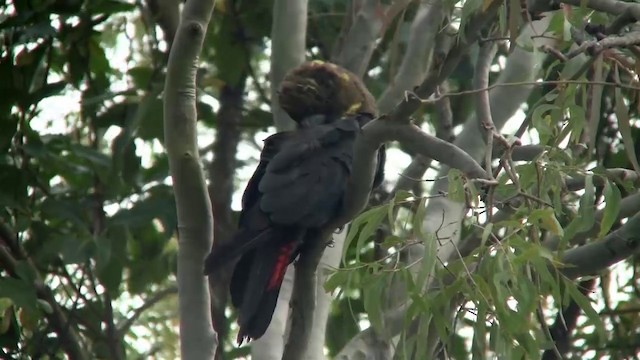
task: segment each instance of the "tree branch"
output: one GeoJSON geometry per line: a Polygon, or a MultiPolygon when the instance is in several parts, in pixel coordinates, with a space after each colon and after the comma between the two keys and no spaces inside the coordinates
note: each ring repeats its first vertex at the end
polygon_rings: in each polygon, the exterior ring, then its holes
{"type": "Polygon", "coordinates": [[[402,98],[404,93],[420,83],[420,79],[424,78],[427,70],[430,68],[432,54],[436,41],[436,37],[444,16],[443,0],[434,0],[432,1],[422,1],[412,23],[407,44],[407,49],[397,73],[392,81],[379,98],[377,105],[381,113],[388,113],[402,98]]]}
{"type": "Polygon", "coordinates": [[[164,118],[164,136],[174,188],[178,220],[179,245],[178,256],[178,283],[181,355],[183,359],[210,359],[214,357],[218,341],[211,323],[210,301],[208,285],[203,275],[203,265],[206,254],[210,251],[213,238],[213,229],[212,210],[199,158],[196,134],[196,80],[197,62],[214,6],[215,1],[199,0],[190,0],[184,6],[180,24],[169,57],[165,87],[164,118]]]}
{"type": "Polygon", "coordinates": [[[308,0],[275,0],[273,10],[273,17],[271,37],[272,44],[271,67],[271,108],[274,118],[275,125],[279,131],[294,129],[294,123],[285,111],[281,109],[279,105],[278,91],[281,81],[289,70],[303,63],[305,59],[307,20],[307,10],[308,0]]]}
{"type": "Polygon", "coordinates": [[[611,36],[598,41],[584,41],[582,44],[565,55],[569,59],[574,57],[582,53],[586,53],[594,57],[606,49],[617,47],[623,47],[640,44],[640,32],[637,31],[628,33],[622,36],[611,36]]]}
{"type": "Polygon", "coordinates": [[[483,11],[479,11],[470,18],[465,26],[465,32],[458,37],[458,41],[451,49],[447,55],[441,67],[439,72],[431,72],[427,78],[415,90],[415,96],[409,96],[403,101],[398,104],[389,115],[391,119],[407,119],[418,109],[421,103],[420,99],[429,97],[433,94],[439,84],[446,80],[455,69],[462,58],[468,51],[471,45],[477,41],[480,37],[481,30],[493,22],[496,14],[502,3],[498,1],[491,1],[483,11]]]}
{"type": "Polygon", "coordinates": [[[382,20],[378,15],[378,8],[379,4],[377,0],[364,0],[359,3],[360,7],[356,13],[353,23],[345,24],[350,26],[344,37],[344,41],[340,50],[331,61],[351,71],[361,78],[364,73],[374,48],[374,42],[382,28],[382,20]]]}
{"type": "Polygon", "coordinates": [[[568,266],[560,269],[561,273],[570,278],[576,278],[582,276],[595,274],[604,269],[637,253],[640,246],[640,211],[628,219],[628,221],[618,229],[610,233],[602,239],[591,243],[567,250],[562,258],[562,263],[568,266]]]}
{"type": "Polygon", "coordinates": [[[327,226],[321,231],[313,235],[314,239],[306,239],[310,245],[301,254],[295,265],[295,272],[293,292],[291,300],[291,306],[292,310],[290,335],[284,350],[282,360],[296,360],[306,358],[305,356],[309,343],[311,334],[311,330],[314,325],[314,318],[316,303],[316,273],[321,256],[335,227],[331,226],[327,226]]]}
{"type": "Polygon", "coordinates": [[[628,14],[629,17],[635,19],[640,19],[640,3],[613,0],[554,0],[548,1],[530,0],[529,9],[530,12],[537,13],[557,9],[557,4],[562,3],[604,12],[609,14],[616,15],[628,14]]]}
{"type": "MultiPolygon", "coordinates": [[[[493,139],[496,129],[492,118],[489,95],[488,91],[481,91],[476,94],[475,98],[476,112],[478,120],[478,127],[485,133],[484,140],[487,145],[486,149],[485,164],[487,173],[491,173],[491,168],[493,144],[493,139]]],[[[475,70],[474,84],[476,89],[486,89],[489,85],[489,78],[490,68],[497,49],[492,42],[486,42],[481,45],[475,70]]]]}
{"type": "Polygon", "coordinates": [[[305,359],[310,360],[323,360],[327,357],[324,354],[327,321],[332,301],[335,298],[325,290],[324,285],[331,270],[337,269],[340,265],[344,243],[347,233],[347,226],[340,232],[333,235],[333,246],[325,248],[316,272],[316,306],[314,314],[313,326],[311,330],[310,339],[305,359]]]}
{"type": "MultiPolygon", "coordinates": [[[[596,186],[604,186],[607,179],[619,183],[630,182],[632,186],[640,187],[640,174],[639,174],[633,170],[622,168],[613,168],[605,170],[606,179],[601,176],[593,176],[593,184],[596,186]]],[[[585,186],[585,176],[577,176],[566,180],[566,186],[571,191],[575,191],[583,189],[585,186]]]]}

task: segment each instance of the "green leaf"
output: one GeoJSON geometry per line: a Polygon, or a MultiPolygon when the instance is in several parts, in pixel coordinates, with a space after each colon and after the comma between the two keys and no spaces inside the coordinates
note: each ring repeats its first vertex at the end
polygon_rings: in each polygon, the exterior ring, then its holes
{"type": "Polygon", "coordinates": [[[82,159],[87,160],[90,164],[94,166],[94,169],[108,169],[111,165],[111,161],[109,157],[99,151],[83,145],[75,144],[71,144],[69,149],[72,153],[82,159]]]}
{"type": "Polygon", "coordinates": [[[460,202],[465,202],[464,178],[462,172],[456,169],[449,169],[448,176],[449,181],[448,184],[448,197],[451,201],[460,202]]]}
{"type": "Polygon", "coordinates": [[[636,155],[633,137],[631,131],[631,125],[627,105],[625,104],[621,89],[617,86],[615,89],[615,113],[618,121],[618,125],[626,153],[635,171],[640,173],[640,166],[636,155]]]}
{"type": "Polygon", "coordinates": [[[339,287],[341,287],[345,285],[349,282],[351,273],[350,271],[341,270],[337,270],[332,273],[329,277],[324,284],[324,288],[326,292],[331,292],[335,291],[339,287]]]}
{"type": "Polygon", "coordinates": [[[100,44],[100,40],[99,36],[92,36],[87,43],[88,48],[89,52],[89,63],[91,71],[98,77],[106,79],[106,74],[111,72],[111,68],[105,52],[100,44]]]}
{"type": "Polygon", "coordinates": [[[554,210],[551,208],[547,207],[542,209],[536,209],[531,212],[529,219],[531,222],[536,223],[542,228],[549,231],[553,234],[560,237],[564,236],[564,231],[560,223],[557,219],[554,210]]]}
{"type": "Polygon", "coordinates": [[[421,197],[419,203],[415,210],[415,214],[413,217],[413,222],[412,226],[413,232],[417,238],[424,237],[423,230],[423,225],[425,217],[426,209],[426,197],[421,197]]]}
{"type": "Polygon", "coordinates": [[[123,127],[128,120],[133,117],[138,108],[138,104],[125,101],[126,102],[117,103],[110,106],[102,113],[98,115],[94,121],[94,126],[101,128],[107,128],[113,125],[123,127]]]}
{"type": "Polygon", "coordinates": [[[28,183],[27,176],[24,172],[13,166],[9,166],[0,164],[0,206],[6,206],[10,208],[22,208],[27,205],[27,189],[28,183]]]}
{"type": "Polygon", "coordinates": [[[554,133],[554,130],[551,124],[551,120],[550,116],[545,115],[545,113],[557,111],[562,109],[558,105],[552,104],[542,104],[533,109],[532,119],[532,123],[534,127],[538,132],[540,136],[541,144],[545,145],[549,143],[550,140],[554,133]]]}
{"type": "Polygon", "coordinates": [[[124,267],[127,261],[127,245],[129,241],[132,241],[130,232],[123,226],[109,226],[105,236],[98,239],[98,254],[104,254],[101,256],[97,256],[96,263],[97,275],[100,281],[112,295],[120,293],[120,285],[122,281],[124,267]]]}
{"type": "Polygon", "coordinates": [[[0,298],[9,298],[18,306],[29,310],[33,312],[37,312],[37,296],[34,284],[28,283],[20,279],[8,278],[0,278],[0,298]]]}
{"type": "Polygon", "coordinates": [[[144,140],[150,140],[157,139],[164,142],[163,104],[162,100],[154,96],[145,96],[137,111],[136,116],[139,120],[139,125],[136,131],[137,136],[144,140]]]}
{"type": "Polygon", "coordinates": [[[42,310],[45,314],[51,315],[53,312],[53,308],[50,303],[49,304],[46,300],[40,299],[38,299],[37,302],[38,309],[42,310]]]}
{"type": "Polygon", "coordinates": [[[383,322],[382,318],[383,310],[381,306],[381,300],[383,297],[383,291],[384,282],[380,278],[376,279],[371,278],[372,281],[367,282],[370,283],[363,290],[364,304],[364,308],[372,325],[377,331],[382,332],[383,330],[383,322]]]}
{"type": "Polygon", "coordinates": [[[347,252],[352,241],[358,236],[356,256],[357,261],[360,261],[360,250],[362,249],[364,241],[372,235],[387,214],[387,208],[388,204],[372,208],[359,215],[356,219],[352,221],[348,234],[345,240],[343,251],[342,261],[346,263],[347,252]]]}
{"type": "Polygon", "coordinates": [[[493,227],[494,223],[489,223],[483,228],[483,232],[481,238],[481,242],[483,245],[486,244],[493,230],[493,227]]]}
{"type": "Polygon", "coordinates": [[[620,211],[621,194],[617,186],[613,184],[608,179],[606,182],[604,191],[605,205],[599,231],[598,237],[601,238],[608,234],[609,231],[615,222],[617,218],[620,211]]]}
{"type": "Polygon", "coordinates": [[[564,242],[569,241],[575,237],[575,236],[592,228],[595,221],[595,187],[593,183],[593,174],[588,174],[585,178],[585,193],[580,200],[580,208],[577,215],[565,229],[565,234],[563,238],[564,242]]]}
{"type": "Polygon", "coordinates": [[[427,234],[424,238],[423,244],[425,245],[424,255],[422,259],[416,282],[419,287],[420,285],[420,292],[427,283],[429,276],[433,273],[437,260],[437,250],[438,240],[435,234],[427,234]]]}
{"type": "Polygon", "coordinates": [[[65,236],[62,240],[62,245],[61,254],[65,264],[81,264],[87,261],[95,251],[95,246],[94,242],[87,238],[81,238],[69,236],[65,236]]]}
{"type": "Polygon", "coordinates": [[[124,148],[122,154],[122,178],[127,184],[136,186],[137,184],[138,176],[141,170],[141,159],[136,153],[136,147],[135,143],[132,139],[124,148]]]}
{"type": "Polygon", "coordinates": [[[39,87],[34,91],[29,94],[29,101],[31,104],[35,104],[45,98],[52,96],[57,95],[64,90],[67,85],[66,81],[58,81],[60,82],[48,83],[39,87]]]}
{"type": "Polygon", "coordinates": [[[598,336],[600,345],[604,344],[604,342],[607,337],[606,335],[607,333],[599,315],[593,308],[591,304],[590,299],[581,293],[573,282],[569,280],[565,281],[566,289],[570,295],[571,299],[573,299],[584,312],[585,315],[596,328],[596,332],[598,336]]]}
{"type": "Polygon", "coordinates": [[[572,144],[579,143],[581,139],[581,135],[583,131],[586,119],[586,115],[585,111],[583,107],[576,104],[573,104],[568,107],[569,113],[569,121],[568,125],[571,132],[570,139],[572,144]]]}
{"type": "Polygon", "coordinates": [[[113,224],[123,225],[130,227],[136,227],[145,226],[155,219],[162,219],[166,217],[175,217],[175,202],[171,194],[163,192],[165,185],[160,185],[148,190],[149,196],[137,202],[129,209],[122,209],[115,214],[112,218],[113,224]]]}

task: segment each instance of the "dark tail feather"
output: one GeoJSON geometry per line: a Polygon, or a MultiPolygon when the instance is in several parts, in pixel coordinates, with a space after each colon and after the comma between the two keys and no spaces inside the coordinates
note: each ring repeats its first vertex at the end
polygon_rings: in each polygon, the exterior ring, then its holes
{"type": "Polygon", "coordinates": [[[243,255],[236,265],[231,282],[231,297],[233,305],[238,309],[238,323],[240,328],[237,342],[241,343],[246,339],[250,340],[259,338],[265,333],[271,321],[275,308],[283,279],[289,264],[297,255],[300,237],[296,234],[290,234],[280,233],[278,237],[274,237],[273,242],[263,244],[243,255]]]}
{"type": "Polygon", "coordinates": [[[218,268],[234,260],[241,255],[273,239],[273,229],[270,228],[258,233],[254,231],[241,230],[227,243],[217,247],[215,245],[212,251],[205,260],[204,269],[204,274],[211,274],[218,268]]]}

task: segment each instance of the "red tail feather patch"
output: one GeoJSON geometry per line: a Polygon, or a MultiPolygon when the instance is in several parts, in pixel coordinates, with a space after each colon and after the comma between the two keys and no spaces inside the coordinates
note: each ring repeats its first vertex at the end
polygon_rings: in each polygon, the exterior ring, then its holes
{"type": "Polygon", "coordinates": [[[286,272],[289,262],[290,257],[294,247],[294,243],[289,243],[280,248],[280,252],[277,259],[275,266],[267,287],[267,291],[277,288],[282,282],[286,272]]]}

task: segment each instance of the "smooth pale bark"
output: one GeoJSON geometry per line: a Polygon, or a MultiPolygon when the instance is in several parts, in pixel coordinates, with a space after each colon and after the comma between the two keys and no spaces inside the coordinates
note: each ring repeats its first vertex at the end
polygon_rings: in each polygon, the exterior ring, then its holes
{"type": "Polygon", "coordinates": [[[217,337],[212,327],[209,288],[203,272],[204,258],[211,248],[213,237],[213,216],[205,179],[200,162],[196,134],[196,76],[198,59],[215,2],[211,0],[191,0],[185,4],[181,19],[169,57],[165,86],[164,117],[164,136],[176,202],[178,222],[178,283],[181,357],[186,360],[213,359],[217,346],[217,337]]]}
{"type": "Polygon", "coordinates": [[[271,66],[270,81],[271,79],[271,109],[276,127],[280,131],[293,129],[295,124],[288,114],[280,108],[277,93],[279,87],[282,80],[288,71],[303,63],[305,59],[307,20],[307,0],[275,0],[273,8],[273,19],[271,37],[272,43],[271,66]]]}

